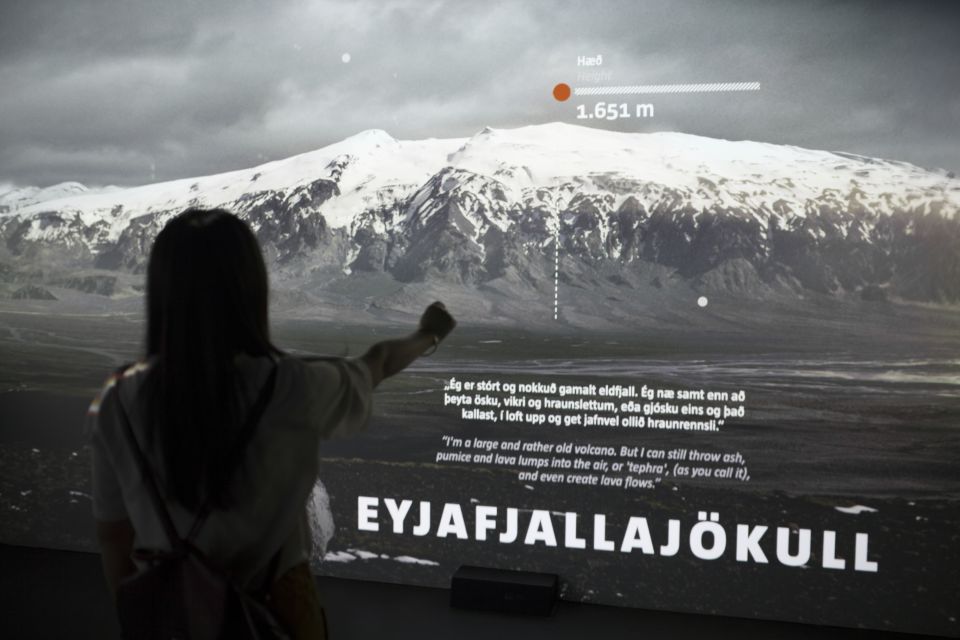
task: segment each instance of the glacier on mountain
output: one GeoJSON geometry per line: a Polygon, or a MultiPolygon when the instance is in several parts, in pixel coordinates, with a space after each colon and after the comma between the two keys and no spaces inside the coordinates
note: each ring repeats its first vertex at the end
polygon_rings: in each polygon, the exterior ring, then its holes
{"type": "Polygon", "coordinates": [[[388,274],[399,282],[439,281],[474,286],[505,281],[517,286],[541,287],[554,276],[550,264],[558,237],[567,284],[589,287],[591,282],[624,283],[647,279],[654,287],[677,278],[695,288],[717,289],[749,298],[770,293],[876,296],[949,303],[960,302],[960,182],[950,174],[895,161],[751,141],[728,141],[680,133],[621,133],[557,123],[510,129],[485,129],[469,139],[396,140],[382,130],[365,131],[316,151],[238,171],[124,189],[85,193],[81,184],[30,202],[23,194],[0,195],[18,206],[0,207],[1,260],[20,268],[54,252],[72,267],[142,272],[151,240],[169,218],[189,206],[228,207],[252,224],[278,279],[328,270],[347,277],[367,272],[388,274]]]}

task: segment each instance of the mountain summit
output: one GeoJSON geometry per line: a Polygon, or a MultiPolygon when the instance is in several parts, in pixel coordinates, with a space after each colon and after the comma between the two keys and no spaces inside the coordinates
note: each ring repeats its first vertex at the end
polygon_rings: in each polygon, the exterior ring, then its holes
{"type": "Polygon", "coordinates": [[[240,171],[86,195],[81,189],[0,213],[0,238],[12,270],[30,268],[42,256],[58,255],[63,267],[142,272],[150,241],[169,218],[189,206],[220,206],[233,210],[253,225],[279,281],[327,273],[326,281],[380,273],[399,283],[440,282],[455,286],[490,287],[523,298],[522,291],[553,289],[555,244],[559,243],[564,286],[619,291],[623,297],[644,286],[666,291],[673,285],[752,299],[774,296],[801,298],[810,293],[835,297],[892,298],[951,303],[960,302],[960,181],[941,171],[930,171],[902,162],[750,141],[728,141],[678,133],[622,133],[555,123],[512,129],[484,129],[468,139],[396,140],[381,130],[366,131],[318,150],[240,171]]]}

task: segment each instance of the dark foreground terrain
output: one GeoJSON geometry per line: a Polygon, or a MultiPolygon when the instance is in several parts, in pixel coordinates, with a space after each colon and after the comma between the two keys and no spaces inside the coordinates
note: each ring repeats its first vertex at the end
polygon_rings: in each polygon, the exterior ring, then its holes
{"type": "MultiPolygon", "coordinates": [[[[322,456],[337,529],[321,574],[445,587],[454,568],[465,563],[555,571],[564,579],[564,596],[572,600],[956,635],[960,482],[960,332],[953,312],[896,307],[871,317],[856,311],[744,319],[744,315],[718,313],[712,329],[678,327],[598,335],[574,331],[534,332],[463,326],[438,353],[378,390],[375,417],[365,437],[326,443],[322,456]],[[442,402],[442,382],[449,378],[631,383],[697,389],[746,390],[747,415],[712,433],[648,432],[598,428],[583,430],[465,422],[442,402]],[[565,512],[607,514],[611,531],[620,532],[629,515],[647,517],[655,543],[662,545],[667,519],[679,519],[685,536],[701,511],[716,512],[730,535],[729,550],[717,561],[698,560],[685,545],[674,557],[606,552],[394,534],[381,506],[381,533],[358,532],[355,495],[430,501],[435,522],[445,501],[462,504],[470,529],[474,504],[565,512]],[[521,482],[516,470],[434,462],[444,436],[691,448],[743,454],[751,481],[691,481],[667,478],[653,490],[595,489],[521,482]],[[836,531],[839,556],[851,559],[854,534],[870,534],[869,557],[880,565],[876,573],[821,568],[819,539],[824,530],[836,531]],[[785,567],[774,559],[774,529],[812,530],[814,553],[804,567],[785,567]],[[733,535],[736,524],[770,526],[764,545],[770,564],[736,562],[733,535]]],[[[0,542],[92,550],[87,453],[83,447],[83,415],[88,402],[109,370],[138,356],[142,327],[137,314],[54,316],[10,310],[0,312],[0,542]]],[[[275,322],[275,341],[292,353],[358,354],[371,342],[401,330],[292,320],[275,322]]]]}

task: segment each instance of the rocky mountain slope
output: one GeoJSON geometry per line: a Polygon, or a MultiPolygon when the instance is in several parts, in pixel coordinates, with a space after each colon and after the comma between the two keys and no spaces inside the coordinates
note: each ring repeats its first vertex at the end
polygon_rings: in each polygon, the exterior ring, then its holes
{"type": "Polygon", "coordinates": [[[813,294],[874,300],[890,298],[943,303],[960,303],[960,180],[943,171],[930,171],[902,162],[748,141],[727,141],[677,133],[627,134],[561,124],[548,124],[509,130],[485,129],[468,139],[397,141],[381,130],[366,131],[320,150],[244,170],[114,191],[88,193],[73,185],[66,196],[23,201],[0,212],[0,240],[7,274],[33,272],[43,281],[57,268],[142,273],[152,239],[169,218],[189,206],[220,206],[232,209],[254,226],[278,286],[319,278],[324,282],[369,281],[372,273],[395,282],[495,290],[520,302],[528,293],[553,291],[555,249],[559,243],[561,285],[591,291],[601,287],[609,300],[629,299],[636,290],[667,290],[675,286],[750,300],[773,296],[797,299],[813,294]]]}

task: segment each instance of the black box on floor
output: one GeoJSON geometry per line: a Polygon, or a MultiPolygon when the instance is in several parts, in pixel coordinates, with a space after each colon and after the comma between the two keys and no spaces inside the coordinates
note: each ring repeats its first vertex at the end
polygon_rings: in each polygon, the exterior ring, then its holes
{"type": "Polygon", "coordinates": [[[522,571],[514,571],[471,566],[462,566],[454,573],[451,584],[451,606],[459,608],[487,610],[538,615],[550,615],[558,598],[559,580],[557,575],[522,571]]]}

